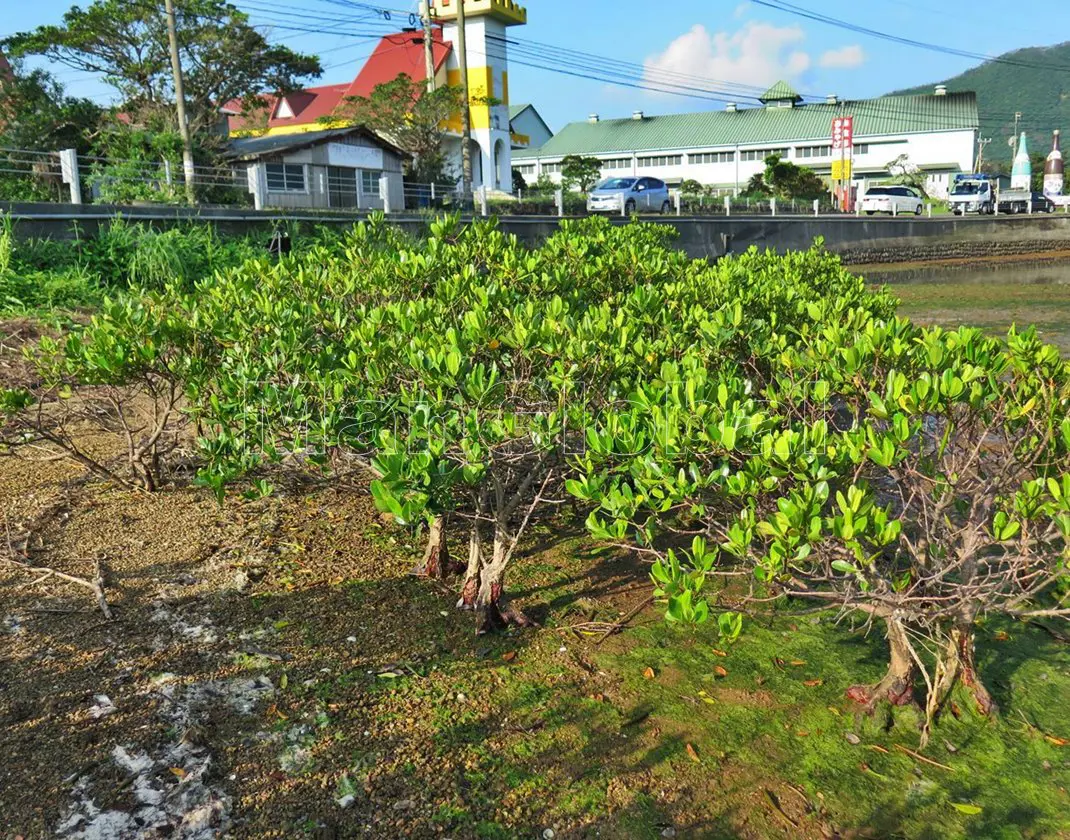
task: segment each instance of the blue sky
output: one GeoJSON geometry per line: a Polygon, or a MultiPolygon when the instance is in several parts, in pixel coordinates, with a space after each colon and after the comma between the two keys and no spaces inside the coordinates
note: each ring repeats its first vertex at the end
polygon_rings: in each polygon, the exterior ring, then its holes
{"type": "MultiPolygon", "coordinates": [[[[515,37],[646,65],[649,80],[673,73],[702,77],[708,89],[739,91],[738,85],[764,86],[784,76],[804,94],[864,97],[948,77],[968,68],[972,61],[882,41],[738,0],[613,0],[528,0],[529,24],[510,30],[515,37]]],[[[1070,39],[1065,0],[1022,0],[1015,4],[983,0],[798,0],[795,5],[869,28],[956,48],[995,55],[1018,47],[1049,44],[1070,39]]],[[[273,37],[299,50],[319,53],[327,70],[320,84],[351,80],[374,44],[372,34],[408,24],[403,11],[417,6],[408,0],[385,0],[384,7],[396,10],[389,21],[371,11],[353,10],[358,19],[339,26],[347,35],[284,31],[285,25],[319,29],[324,25],[292,15],[319,15],[338,20],[351,12],[327,0],[235,0],[239,8],[251,4],[279,10],[253,12],[253,21],[275,25],[273,37]]],[[[606,117],[629,115],[634,108],[656,113],[723,107],[719,102],[613,86],[512,63],[510,72],[512,101],[532,101],[555,130],[594,111],[606,117]]],[[[0,35],[58,21],[70,4],[67,0],[38,0],[34,3],[6,0],[0,35]]],[[[111,89],[91,76],[59,67],[53,68],[72,93],[108,102],[111,89]]]]}

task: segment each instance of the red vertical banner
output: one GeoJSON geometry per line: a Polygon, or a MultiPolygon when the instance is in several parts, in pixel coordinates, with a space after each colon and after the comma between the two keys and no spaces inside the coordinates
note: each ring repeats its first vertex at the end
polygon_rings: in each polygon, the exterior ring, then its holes
{"type": "Polygon", "coordinates": [[[832,123],[832,178],[837,184],[836,190],[841,212],[847,213],[852,211],[851,182],[854,168],[852,164],[855,152],[855,117],[837,117],[832,123]]]}
{"type": "Polygon", "coordinates": [[[841,211],[849,212],[853,209],[850,188],[853,172],[853,116],[836,117],[832,123],[832,147],[833,151],[832,172],[832,178],[837,184],[836,190],[841,211]]]}

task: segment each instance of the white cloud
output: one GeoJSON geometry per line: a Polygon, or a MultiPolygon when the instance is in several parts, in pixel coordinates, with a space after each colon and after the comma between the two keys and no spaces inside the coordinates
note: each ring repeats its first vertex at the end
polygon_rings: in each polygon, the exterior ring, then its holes
{"type": "Polygon", "coordinates": [[[820,58],[818,63],[822,68],[841,69],[849,69],[861,66],[867,60],[861,45],[849,45],[841,48],[825,52],[820,58]]]}
{"type": "MultiPolygon", "coordinates": [[[[778,27],[768,23],[750,22],[734,33],[721,32],[711,33],[702,24],[696,24],[686,33],[673,40],[662,53],[650,57],[644,62],[645,80],[649,83],[665,82],[665,73],[675,73],[706,80],[704,84],[696,79],[696,84],[716,90],[720,83],[727,82],[758,87],[767,86],[781,79],[794,80],[810,69],[812,62],[810,55],[797,47],[806,37],[805,32],[798,26],[778,27]]],[[[670,77],[683,84],[687,83],[677,77],[670,77]]]]}

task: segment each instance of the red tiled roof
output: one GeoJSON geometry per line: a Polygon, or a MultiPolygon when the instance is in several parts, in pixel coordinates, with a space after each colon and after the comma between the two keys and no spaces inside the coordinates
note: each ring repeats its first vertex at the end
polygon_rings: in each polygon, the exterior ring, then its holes
{"type": "MultiPolygon", "coordinates": [[[[321,118],[329,116],[342,100],[351,83],[344,83],[332,85],[308,88],[288,93],[281,97],[266,94],[261,97],[265,108],[270,108],[269,127],[315,123],[321,118]],[[279,117],[279,111],[284,99],[293,113],[293,117],[279,117]]],[[[230,100],[221,109],[230,116],[230,131],[240,130],[261,121],[242,116],[243,104],[240,100],[230,100]]]]}
{"type": "MultiPolygon", "coordinates": [[[[399,33],[383,37],[347,91],[346,96],[368,97],[377,85],[392,81],[404,73],[417,83],[427,79],[422,31],[399,33]]],[[[435,70],[441,69],[452,49],[452,44],[442,40],[441,29],[435,29],[432,39],[432,47],[435,70]]]]}
{"type": "MultiPolygon", "coordinates": [[[[426,74],[422,31],[391,34],[383,37],[354,80],[348,83],[309,88],[289,93],[282,97],[266,94],[261,97],[265,108],[271,108],[267,128],[310,124],[331,115],[347,96],[369,96],[376,86],[393,80],[403,73],[417,82],[426,81],[426,74]],[[293,117],[279,117],[279,109],[284,98],[293,113],[293,117]]],[[[221,110],[229,116],[229,131],[239,131],[262,123],[262,119],[252,119],[241,116],[244,107],[240,100],[233,100],[223,105],[221,110]]],[[[452,45],[442,40],[441,29],[437,28],[433,36],[433,54],[436,72],[443,66],[452,49],[452,45]]]]}

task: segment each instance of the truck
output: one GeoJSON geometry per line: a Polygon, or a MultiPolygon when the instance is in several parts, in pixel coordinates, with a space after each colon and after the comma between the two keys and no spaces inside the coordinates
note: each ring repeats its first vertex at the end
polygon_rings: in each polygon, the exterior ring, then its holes
{"type": "Polygon", "coordinates": [[[1054,213],[1055,205],[1046,195],[1028,190],[1001,190],[996,180],[982,173],[956,175],[949,197],[949,206],[954,215],[964,215],[969,213],[990,214],[997,212],[1011,214],[1038,212],[1054,213]]]}
{"type": "Polygon", "coordinates": [[[964,215],[968,213],[989,214],[995,213],[997,186],[986,174],[961,174],[956,176],[949,197],[949,206],[954,215],[964,215]]]}

